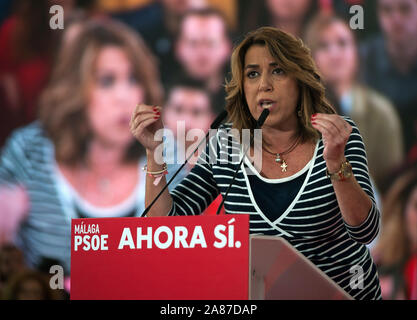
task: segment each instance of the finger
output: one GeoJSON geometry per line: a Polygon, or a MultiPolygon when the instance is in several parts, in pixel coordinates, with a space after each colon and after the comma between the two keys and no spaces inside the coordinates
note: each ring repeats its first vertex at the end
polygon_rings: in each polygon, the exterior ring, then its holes
{"type": "Polygon", "coordinates": [[[320,119],[326,121],[327,121],[333,125],[341,132],[346,132],[350,134],[352,128],[351,127],[349,123],[340,116],[335,114],[326,114],[320,113],[322,114],[317,114],[315,115],[315,119],[320,119]]]}
{"type": "Polygon", "coordinates": [[[337,136],[341,135],[341,133],[338,129],[338,128],[334,126],[331,122],[322,118],[317,118],[313,120],[312,119],[312,123],[313,127],[317,128],[322,134],[326,134],[325,133],[328,135],[337,136]]]}
{"type": "Polygon", "coordinates": [[[339,134],[334,134],[335,130],[330,126],[330,130],[328,126],[324,126],[322,122],[317,122],[312,126],[315,128],[319,131],[322,135],[323,144],[333,146],[340,146],[345,145],[346,141],[345,137],[339,134]]]}
{"type": "Polygon", "coordinates": [[[130,120],[133,121],[140,115],[151,113],[160,113],[162,109],[161,107],[153,105],[152,106],[143,104],[138,104],[135,109],[130,120]]]}
{"type": "Polygon", "coordinates": [[[161,115],[162,114],[158,111],[154,112],[150,112],[142,113],[133,119],[132,118],[130,126],[131,128],[135,128],[143,121],[149,119],[155,118],[159,118],[161,115]]]}
{"type": "MultiPolygon", "coordinates": [[[[340,140],[345,142],[348,140],[352,130],[352,128],[349,123],[346,122],[342,117],[335,115],[333,117],[325,119],[324,118],[320,119],[323,121],[322,124],[331,131],[335,138],[341,138],[340,139],[340,140]],[[334,129],[335,131],[331,130],[334,129]]],[[[339,139],[335,140],[339,141],[339,139]]]]}
{"type": "Polygon", "coordinates": [[[346,120],[342,119],[343,123],[343,126],[345,130],[348,134],[349,135],[351,134],[353,129],[352,127],[346,120]]]}
{"type": "Polygon", "coordinates": [[[338,127],[338,129],[342,132],[346,133],[349,135],[351,131],[351,127],[349,123],[344,119],[340,116],[336,115],[334,115],[333,120],[333,124],[338,127]]]}
{"type": "Polygon", "coordinates": [[[142,122],[147,120],[150,119],[157,119],[161,117],[161,113],[158,111],[156,112],[151,112],[143,113],[136,117],[132,122],[132,127],[135,128],[142,122]]]}
{"type": "Polygon", "coordinates": [[[334,131],[334,134],[341,134],[343,129],[343,124],[338,121],[340,117],[339,116],[333,117],[335,115],[322,114],[318,114],[314,117],[312,117],[312,121],[316,121],[314,122],[320,121],[330,130],[334,131]],[[333,130],[331,129],[333,126],[333,130]]]}
{"type": "Polygon", "coordinates": [[[323,142],[330,134],[327,128],[323,126],[320,122],[312,122],[313,127],[318,130],[321,133],[322,137],[323,142]]]}
{"type": "Polygon", "coordinates": [[[139,105],[135,110],[132,116],[133,121],[137,116],[150,113],[160,113],[162,109],[161,107],[157,106],[139,105]]]}
{"type": "Polygon", "coordinates": [[[143,114],[139,117],[138,117],[132,122],[131,129],[132,130],[136,129],[142,123],[150,119],[158,120],[161,116],[159,113],[159,115],[154,113],[146,113],[148,114],[143,114]]]}
{"type": "Polygon", "coordinates": [[[131,131],[133,135],[137,137],[141,135],[147,127],[151,125],[160,120],[160,118],[150,118],[140,122],[140,124],[131,131]]]}

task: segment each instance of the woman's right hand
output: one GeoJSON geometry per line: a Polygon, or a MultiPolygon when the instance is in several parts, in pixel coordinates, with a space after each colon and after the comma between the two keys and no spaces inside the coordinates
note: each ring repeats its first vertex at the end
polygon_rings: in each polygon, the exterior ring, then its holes
{"type": "Polygon", "coordinates": [[[155,134],[159,129],[163,129],[163,125],[161,117],[161,107],[155,106],[151,106],[143,104],[138,104],[135,109],[132,115],[130,123],[130,129],[135,138],[145,147],[147,151],[154,151],[161,143],[161,141],[155,141],[155,134]]]}

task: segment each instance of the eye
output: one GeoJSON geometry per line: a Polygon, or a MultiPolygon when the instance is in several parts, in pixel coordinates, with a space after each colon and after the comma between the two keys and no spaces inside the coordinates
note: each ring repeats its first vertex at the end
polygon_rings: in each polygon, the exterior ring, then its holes
{"type": "Polygon", "coordinates": [[[183,107],[179,105],[175,105],[174,107],[173,105],[173,110],[177,115],[181,115],[184,111],[183,112],[183,107]]]}
{"type": "Polygon", "coordinates": [[[193,109],[192,112],[193,117],[199,117],[203,115],[204,114],[203,110],[197,109],[193,109]]]}
{"type": "Polygon", "coordinates": [[[399,11],[402,16],[404,16],[408,15],[411,11],[411,9],[410,4],[404,3],[403,3],[399,5],[399,11]]]}
{"type": "Polygon", "coordinates": [[[386,15],[391,14],[393,10],[393,8],[391,6],[387,5],[381,5],[380,8],[381,12],[386,15]]]}
{"type": "Polygon", "coordinates": [[[281,75],[285,74],[284,70],[280,68],[276,68],[273,70],[273,74],[276,74],[281,75]]]}
{"type": "Polygon", "coordinates": [[[128,80],[129,84],[134,85],[138,85],[139,81],[139,80],[136,74],[132,73],[129,76],[128,80]]]}
{"type": "Polygon", "coordinates": [[[114,83],[115,82],[115,78],[113,75],[109,74],[105,75],[102,75],[97,78],[97,82],[99,86],[103,88],[107,88],[111,87],[114,83]]]}
{"type": "Polygon", "coordinates": [[[348,47],[350,43],[348,39],[342,39],[344,38],[338,40],[338,44],[340,48],[344,48],[348,47]]]}
{"type": "Polygon", "coordinates": [[[252,71],[247,72],[247,77],[251,79],[254,78],[260,74],[256,71],[252,70],[252,71]]]}

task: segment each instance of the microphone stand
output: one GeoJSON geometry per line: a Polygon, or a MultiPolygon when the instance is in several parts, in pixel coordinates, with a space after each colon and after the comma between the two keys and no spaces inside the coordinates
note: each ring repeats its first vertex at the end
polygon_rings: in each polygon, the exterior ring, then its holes
{"type": "MultiPolygon", "coordinates": [[[[217,216],[220,212],[221,208],[222,208],[231,188],[234,182],[238,172],[242,164],[246,154],[249,151],[250,143],[246,148],[238,165],[234,173],[232,180],[229,185],[221,202],[217,210],[216,214],[217,216]]],[[[266,119],[269,114],[269,109],[264,109],[261,114],[257,122],[257,128],[261,128],[266,119]]]]}
{"type": "MultiPolygon", "coordinates": [[[[202,139],[198,145],[194,150],[186,159],[182,165],[177,170],[174,175],[173,175],[162,189],[149,205],[147,206],[141,215],[142,217],[146,215],[154,204],[168,187],[172,182],[185,165],[186,165],[191,158],[204,142],[206,142],[209,136],[210,132],[210,130],[209,130],[206,135],[204,139],[202,139]]],[[[213,122],[210,127],[210,129],[217,129],[221,123],[227,116],[227,110],[223,110],[213,122]]]]}

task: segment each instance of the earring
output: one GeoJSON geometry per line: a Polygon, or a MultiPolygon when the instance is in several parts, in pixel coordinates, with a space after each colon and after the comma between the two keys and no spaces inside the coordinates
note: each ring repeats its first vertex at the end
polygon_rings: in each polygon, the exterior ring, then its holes
{"type": "Polygon", "coordinates": [[[302,113],[301,109],[302,108],[298,109],[297,114],[300,119],[302,117],[302,113]]]}

